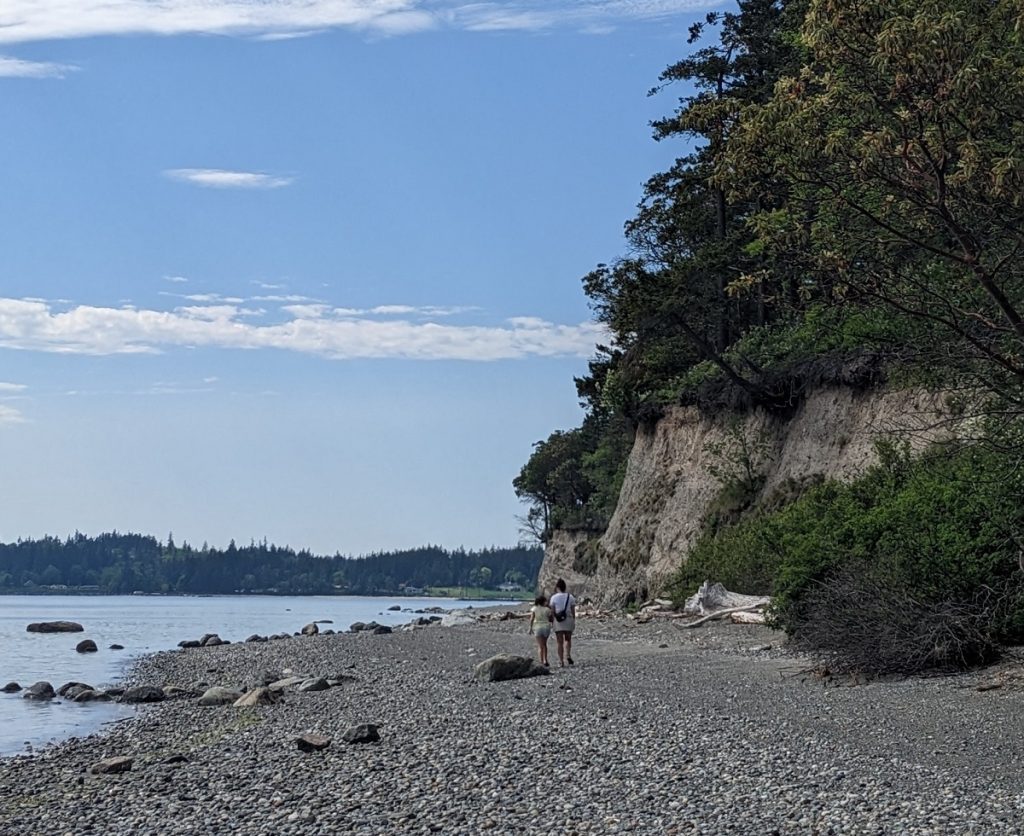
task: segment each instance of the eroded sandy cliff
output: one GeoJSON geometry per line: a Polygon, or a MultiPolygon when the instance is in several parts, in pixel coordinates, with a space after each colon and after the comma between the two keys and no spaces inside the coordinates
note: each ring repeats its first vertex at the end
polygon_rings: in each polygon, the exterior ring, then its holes
{"type": "Polygon", "coordinates": [[[652,427],[638,431],[615,513],[603,536],[557,531],[548,544],[540,575],[541,589],[552,590],[555,578],[564,577],[576,593],[607,606],[617,606],[658,591],[667,576],[685,561],[732,472],[739,477],[743,461],[750,461],[758,476],[758,503],[773,503],[795,496],[808,485],[829,478],[848,480],[876,462],[876,440],[887,435],[903,438],[917,448],[942,431],[934,427],[942,412],[942,396],[919,391],[861,392],[843,388],[826,388],[810,394],[792,416],[782,417],[760,410],[741,416],[704,416],[694,408],[673,408],[652,427]]]}

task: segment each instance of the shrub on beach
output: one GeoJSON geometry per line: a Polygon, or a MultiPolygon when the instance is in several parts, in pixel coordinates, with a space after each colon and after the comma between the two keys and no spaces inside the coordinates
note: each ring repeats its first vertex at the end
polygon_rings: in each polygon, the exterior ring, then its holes
{"type": "Polygon", "coordinates": [[[828,659],[831,669],[881,673],[960,667],[990,660],[1001,643],[1024,639],[1023,574],[1018,567],[1017,533],[1024,530],[1024,506],[1019,502],[1024,476],[1013,463],[987,446],[939,445],[913,460],[906,450],[891,445],[880,448],[880,463],[852,484],[824,483],[777,512],[759,514],[702,539],[671,584],[672,596],[679,600],[704,579],[719,581],[737,591],[773,594],[773,621],[798,643],[828,659]]]}

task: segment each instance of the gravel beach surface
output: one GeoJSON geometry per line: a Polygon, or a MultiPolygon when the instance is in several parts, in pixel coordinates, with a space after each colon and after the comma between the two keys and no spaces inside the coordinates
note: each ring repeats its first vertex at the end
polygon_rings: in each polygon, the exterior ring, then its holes
{"type": "Polygon", "coordinates": [[[199,705],[192,695],[144,707],[104,735],[69,741],[32,756],[0,760],[0,834],[305,834],[620,833],[995,834],[1024,832],[1024,696],[1019,689],[975,690],[988,674],[855,685],[833,685],[800,671],[807,663],[781,649],[782,637],[762,627],[714,623],[688,631],[675,622],[579,619],[573,666],[529,679],[484,683],[473,677],[474,664],[496,653],[532,653],[534,645],[523,620],[398,631],[389,635],[342,634],[166,652],[142,660],[131,673],[133,682],[203,691],[208,684],[243,690],[289,672],[342,682],[319,692],[285,688],[283,702],[250,708],[199,705]],[[364,722],[379,726],[379,742],[346,743],[345,730],[364,722]],[[93,775],[93,764],[112,757],[132,758],[130,772],[93,775]],[[301,751],[294,739],[305,732],[332,740],[322,751],[301,751]]]}

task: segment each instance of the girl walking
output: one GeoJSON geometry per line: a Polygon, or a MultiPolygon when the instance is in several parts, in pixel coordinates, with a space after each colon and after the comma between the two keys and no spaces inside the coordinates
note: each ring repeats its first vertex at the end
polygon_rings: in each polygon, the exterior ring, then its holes
{"type": "Polygon", "coordinates": [[[530,627],[530,633],[534,635],[537,643],[540,662],[544,667],[549,667],[548,654],[548,640],[551,632],[552,622],[552,613],[545,596],[541,595],[536,598],[531,610],[530,627]]]}

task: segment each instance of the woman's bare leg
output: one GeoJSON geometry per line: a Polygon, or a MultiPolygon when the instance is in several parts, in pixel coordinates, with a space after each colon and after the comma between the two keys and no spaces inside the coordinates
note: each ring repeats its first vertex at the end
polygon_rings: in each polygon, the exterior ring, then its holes
{"type": "Polygon", "coordinates": [[[565,663],[564,658],[565,655],[564,644],[565,633],[561,631],[556,631],[557,651],[560,665],[564,666],[565,663]]]}
{"type": "Polygon", "coordinates": [[[568,661],[570,665],[574,664],[572,657],[572,633],[568,631],[565,635],[565,642],[566,654],[568,661]]]}

